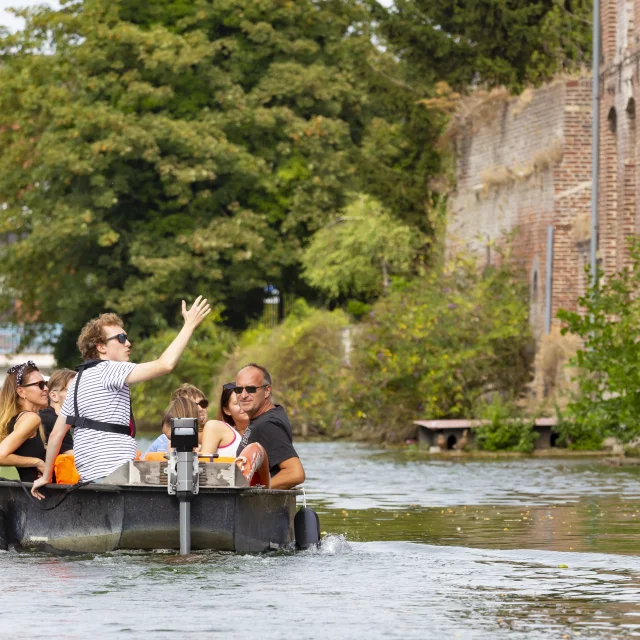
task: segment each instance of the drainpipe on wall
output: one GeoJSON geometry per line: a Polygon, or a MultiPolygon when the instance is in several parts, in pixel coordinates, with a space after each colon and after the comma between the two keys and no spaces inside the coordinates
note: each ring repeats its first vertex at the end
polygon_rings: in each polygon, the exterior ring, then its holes
{"type": "Polygon", "coordinates": [[[592,174],[591,217],[590,265],[591,285],[597,287],[597,261],[598,239],[598,208],[599,186],[599,167],[600,93],[600,61],[601,49],[600,10],[600,0],[593,0],[593,29],[592,46],[593,50],[592,75],[592,174]]]}
{"type": "Polygon", "coordinates": [[[549,335],[551,328],[552,304],[553,269],[553,255],[554,229],[551,224],[548,228],[547,253],[546,258],[545,297],[545,333],[549,335]]]}

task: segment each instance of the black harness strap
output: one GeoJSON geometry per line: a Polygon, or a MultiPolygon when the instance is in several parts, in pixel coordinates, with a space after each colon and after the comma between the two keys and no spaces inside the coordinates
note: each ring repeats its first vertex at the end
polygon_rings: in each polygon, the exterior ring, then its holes
{"type": "Polygon", "coordinates": [[[109,423],[93,420],[79,415],[78,396],[78,392],[82,375],[84,371],[97,365],[105,361],[99,360],[89,360],[77,366],[76,369],[78,373],[74,391],[74,405],[75,415],[71,416],[67,416],[67,423],[75,428],[84,428],[111,433],[116,433],[133,437],[136,435],[136,427],[130,399],[130,423],[128,426],[119,424],[109,423]]]}

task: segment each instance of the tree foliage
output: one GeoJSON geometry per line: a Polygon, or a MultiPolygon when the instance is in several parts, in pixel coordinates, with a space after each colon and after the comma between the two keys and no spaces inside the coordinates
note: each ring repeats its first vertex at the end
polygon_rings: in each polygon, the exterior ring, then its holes
{"type": "Polygon", "coordinates": [[[391,275],[408,275],[411,271],[414,259],[424,241],[416,229],[400,222],[383,209],[379,203],[369,197],[361,196],[345,208],[340,216],[315,233],[302,258],[303,276],[312,286],[321,291],[330,299],[350,296],[366,300],[376,297],[388,287],[391,275]]]}
{"type": "Polygon", "coordinates": [[[501,266],[482,272],[474,260],[459,257],[442,269],[436,269],[378,301],[366,322],[361,326],[354,342],[353,370],[354,386],[351,395],[352,416],[363,426],[379,431],[389,438],[399,438],[410,431],[412,422],[418,416],[430,419],[463,417],[471,419],[486,393],[499,393],[516,397],[530,376],[529,348],[530,338],[525,286],[520,273],[506,259],[501,266]]]}
{"type": "Polygon", "coordinates": [[[0,41],[0,138],[3,150],[0,156],[0,231],[17,240],[2,251],[4,308],[19,298],[21,318],[63,322],[65,330],[56,353],[64,363],[75,359],[74,338],[86,318],[108,307],[123,314],[132,337],[149,336],[174,324],[179,300],[201,293],[225,307],[226,320],[236,327],[259,314],[260,290],[269,281],[289,292],[299,289],[299,254],[311,235],[345,205],[350,190],[369,187],[415,223],[425,226],[426,175],[437,171],[437,160],[428,161],[412,187],[412,176],[433,131],[410,143],[393,105],[417,110],[392,82],[393,59],[373,47],[365,7],[354,1],[226,0],[214,3],[152,0],[143,7],[129,0],[87,0],[53,11],[42,8],[25,11],[26,29],[0,41]],[[399,179],[412,191],[400,202],[395,198],[399,179]],[[381,150],[380,162],[368,157],[373,147],[381,150]],[[413,144],[415,159],[403,157],[413,144]]]}
{"type": "Polygon", "coordinates": [[[579,336],[583,343],[572,362],[580,372],[575,381],[579,390],[568,406],[562,426],[564,438],[569,445],[580,448],[598,448],[603,438],[611,436],[627,442],[640,436],[640,345],[638,338],[640,332],[640,246],[637,241],[632,249],[632,266],[613,277],[601,282],[600,288],[590,288],[584,297],[579,300],[580,312],[559,311],[558,317],[566,323],[565,331],[579,336]]]}
{"type": "Polygon", "coordinates": [[[393,9],[380,12],[382,31],[395,53],[413,68],[416,75],[428,80],[432,87],[438,81],[444,81],[458,90],[467,90],[472,84],[503,85],[519,91],[528,83],[537,84],[562,71],[570,70],[589,63],[591,52],[591,0],[395,0],[393,9]]]}
{"type": "MultiPolygon", "coordinates": [[[[131,392],[135,415],[139,427],[149,429],[159,429],[162,415],[168,405],[171,395],[183,382],[188,381],[203,391],[210,401],[209,416],[215,418],[219,393],[218,389],[214,387],[214,379],[220,368],[232,354],[237,340],[232,332],[220,325],[220,316],[207,319],[195,333],[176,368],[169,374],[150,381],[132,386],[131,392]]],[[[177,330],[166,329],[133,345],[132,352],[135,360],[141,362],[157,359],[177,335],[177,330]]]]}
{"type": "Polygon", "coordinates": [[[271,330],[262,328],[247,331],[232,356],[225,364],[218,377],[218,386],[235,378],[239,369],[250,362],[258,362],[267,367],[272,376],[275,401],[285,405],[295,433],[333,435],[345,410],[343,400],[350,382],[348,369],[345,365],[343,334],[349,323],[348,316],[341,310],[330,311],[313,309],[303,300],[297,300],[284,323],[271,330]]]}

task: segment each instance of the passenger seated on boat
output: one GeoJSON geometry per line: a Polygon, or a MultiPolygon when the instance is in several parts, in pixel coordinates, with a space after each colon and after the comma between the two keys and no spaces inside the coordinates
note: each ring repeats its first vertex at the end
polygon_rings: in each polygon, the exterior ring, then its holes
{"type": "Polygon", "coordinates": [[[45,442],[41,418],[38,412],[47,406],[48,398],[48,389],[47,384],[35,363],[31,361],[10,368],[0,391],[0,466],[13,466],[17,468],[20,479],[25,482],[32,482],[41,477],[45,469],[45,442]]]}
{"type": "Polygon", "coordinates": [[[305,481],[304,469],[292,443],[292,430],[284,408],[272,402],[272,378],[265,367],[251,362],[237,373],[235,391],[241,408],[250,416],[250,423],[242,439],[237,456],[243,456],[245,447],[252,443],[260,443],[266,451],[270,466],[271,488],[282,489],[290,489],[305,481]]]}
{"type": "Polygon", "coordinates": [[[171,400],[173,400],[179,397],[184,397],[195,402],[198,406],[199,442],[202,443],[202,430],[208,419],[208,410],[209,402],[203,392],[192,384],[184,383],[172,393],[171,400]]]}
{"type": "Polygon", "coordinates": [[[74,446],[75,464],[82,481],[100,481],[120,466],[136,458],[135,423],[133,417],[129,385],[153,379],[169,373],[175,368],[195,329],[211,311],[207,301],[199,296],[189,310],[182,301],[183,327],[174,340],[157,360],[139,364],[129,362],[131,343],[118,316],[114,314],[103,314],[87,323],[79,336],[78,346],[85,362],[78,367],[78,375],[71,382],[66,399],[49,440],[44,471],[32,488],[32,494],[39,499],[45,498],[37,489],[51,481],[55,458],[58,454],[65,434],[74,425],[74,446]]]}
{"type": "Polygon", "coordinates": [[[235,382],[230,382],[223,385],[218,408],[217,416],[217,420],[227,423],[234,427],[242,437],[243,436],[249,424],[249,417],[239,404],[238,398],[234,390],[235,386],[235,382]]]}
{"type": "Polygon", "coordinates": [[[211,455],[217,453],[221,457],[235,457],[242,437],[237,425],[242,425],[242,434],[246,430],[249,420],[248,415],[243,411],[238,402],[237,397],[233,390],[235,383],[223,384],[220,401],[220,408],[218,414],[218,419],[207,422],[203,430],[201,453],[205,455],[211,455]]]}
{"type": "Polygon", "coordinates": [[[170,403],[163,416],[162,423],[162,433],[152,444],[144,458],[146,458],[148,454],[164,452],[170,452],[171,418],[192,418],[199,419],[199,406],[191,400],[182,396],[176,396],[170,403]]]}
{"type": "MultiPolygon", "coordinates": [[[[67,394],[68,385],[76,375],[75,371],[68,369],[61,369],[53,372],[50,377],[47,385],[49,389],[49,406],[39,412],[44,429],[45,441],[48,441],[67,394]]],[[[61,454],[73,453],[73,436],[69,431],[64,437],[61,447],[61,454]]]]}

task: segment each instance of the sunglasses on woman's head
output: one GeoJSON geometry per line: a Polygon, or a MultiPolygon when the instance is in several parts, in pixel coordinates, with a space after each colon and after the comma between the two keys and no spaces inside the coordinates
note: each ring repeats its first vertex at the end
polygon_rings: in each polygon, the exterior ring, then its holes
{"type": "Polygon", "coordinates": [[[24,388],[32,386],[38,386],[41,391],[43,391],[46,387],[47,389],[47,382],[43,380],[40,380],[40,381],[23,385],[20,385],[24,388]]]}
{"type": "Polygon", "coordinates": [[[123,332],[116,335],[110,337],[105,340],[105,342],[107,342],[114,339],[117,339],[119,343],[123,345],[124,345],[128,339],[131,345],[131,342],[128,337],[126,333],[123,332]]]}
{"type": "Polygon", "coordinates": [[[205,398],[202,399],[196,403],[199,406],[203,409],[206,409],[209,405],[209,401],[205,398]]]}

